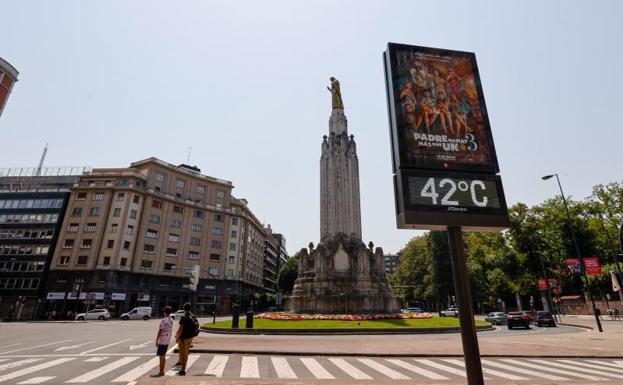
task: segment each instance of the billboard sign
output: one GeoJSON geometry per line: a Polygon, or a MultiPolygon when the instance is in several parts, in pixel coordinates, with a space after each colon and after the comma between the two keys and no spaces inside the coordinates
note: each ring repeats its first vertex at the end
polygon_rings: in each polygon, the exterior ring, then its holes
{"type": "Polygon", "coordinates": [[[586,273],[591,276],[598,276],[602,274],[602,272],[600,262],[598,257],[594,256],[590,257],[587,257],[583,258],[584,266],[586,270],[586,273]]]}

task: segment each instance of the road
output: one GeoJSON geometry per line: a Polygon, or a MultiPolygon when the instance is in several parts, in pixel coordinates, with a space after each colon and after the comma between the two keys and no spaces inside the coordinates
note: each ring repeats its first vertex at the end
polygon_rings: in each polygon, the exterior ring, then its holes
{"type": "MultiPolygon", "coordinates": [[[[0,384],[43,384],[48,385],[65,384],[112,384],[133,385],[157,371],[154,343],[158,320],[144,321],[116,321],[75,323],[18,323],[0,324],[0,384]]],[[[254,379],[343,380],[358,380],[373,383],[409,380],[413,383],[458,380],[464,379],[463,358],[441,357],[388,357],[263,355],[214,354],[202,353],[191,355],[189,362],[188,378],[254,379]]],[[[483,357],[483,366],[486,378],[499,381],[524,381],[528,384],[535,380],[584,384],[588,381],[623,381],[623,360],[607,359],[559,359],[483,357]]],[[[512,330],[514,334],[524,333],[527,337],[555,333],[579,333],[581,329],[561,327],[553,329],[512,330]]],[[[177,358],[172,346],[167,367],[171,366],[177,358]]],[[[510,332],[504,328],[491,332],[504,336],[510,332]]],[[[445,334],[436,338],[449,338],[445,334]]],[[[176,374],[169,370],[168,375],[176,374]]]]}

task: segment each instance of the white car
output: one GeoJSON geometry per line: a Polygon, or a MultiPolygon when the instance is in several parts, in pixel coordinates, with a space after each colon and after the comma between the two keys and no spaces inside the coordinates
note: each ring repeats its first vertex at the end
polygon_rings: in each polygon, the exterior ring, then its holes
{"type": "Polygon", "coordinates": [[[171,319],[175,320],[179,320],[184,314],[185,313],[184,310],[179,310],[170,314],[171,319]]]}
{"type": "Polygon", "coordinates": [[[459,312],[458,308],[454,307],[451,307],[447,309],[442,311],[440,315],[443,317],[458,317],[459,313],[459,312]]]}
{"type": "Polygon", "coordinates": [[[123,320],[138,319],[149,320],[151,316],[152,311],[152,307],[137,307],[126,313],[124,313],[119,317],[123,320]]]}
{"type": "Polygon", "coordinates": [[[81,313],[76,315],[75,319],[78,320],[107,320],[111,318],[111,316],[107,309],[92,309],[85,313],[81,313]]]}

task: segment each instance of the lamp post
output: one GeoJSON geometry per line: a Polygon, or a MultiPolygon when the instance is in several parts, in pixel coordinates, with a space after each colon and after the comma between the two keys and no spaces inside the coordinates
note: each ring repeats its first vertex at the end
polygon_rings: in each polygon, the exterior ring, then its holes
{"type": "Polygon", "coordinates": [[[542,177],[543,180],[548,180],[555,176],[560,190],[567,217],[568,226],[571,233],[572,239],[577,256],[580,261],[580,265],[584,276],[585,282],[585,289],[587,292],[591,301],[593,311],[598,328],[599,332],[603,332],[603,330],[599,317],[592,292],[590,286],[587,273],[584,267],[584,261],[580,251],[579,247],[571,221],[571,218],[567,203],[559,178],[558,173],[554,174],[548,175],[542,177]]]}

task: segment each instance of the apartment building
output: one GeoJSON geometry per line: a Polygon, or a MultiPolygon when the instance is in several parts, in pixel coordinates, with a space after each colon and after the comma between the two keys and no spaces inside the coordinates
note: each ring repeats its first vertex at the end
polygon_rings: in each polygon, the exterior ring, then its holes
{"type": "Polygon", "coordinates": [[[276,293],[277,289],[277,278],[279,259],[279,242],[275,237],[269,224],[265,229],[266,234],[264,251],[263,270],[263,285],[267,292],[276,293]]]}
{"type": "Polygon", "coordinates": [[[209,313],[215,308],[219,312],[228,312],[232,301],[243,300],[261,289],[261,264],[257,264],[255,243],[264,236],[260,223],[252,214],[244,201],[232,197],[233,184],[228,181],[204,175],[194,166],[169,164],[154,157],[133,163],[127,168],[99,168],[83,174],[71,193],[54,255],[48,280],[48,292],[58,299],[65,293],[65,298],[46,305],[56,308],[63,314],[68,310],[81,309],[86,305],[107,307],[114,313],[120,313],[138,305],[150,305],[155,311],[165,305],[180,306],[187,301],[194,302],[198,313],[209,313]],[[195,293],[188,286],[192,268],[199,265],[200,280],[195,293]]]}
{"type": "Polygon", "coordinates": [[[385,270],[386,274],[392,274],[399,265],[401,260],[401,253],[396,253],[398,254],[388,254],[384,255],[384,260],[385,270]]]}

